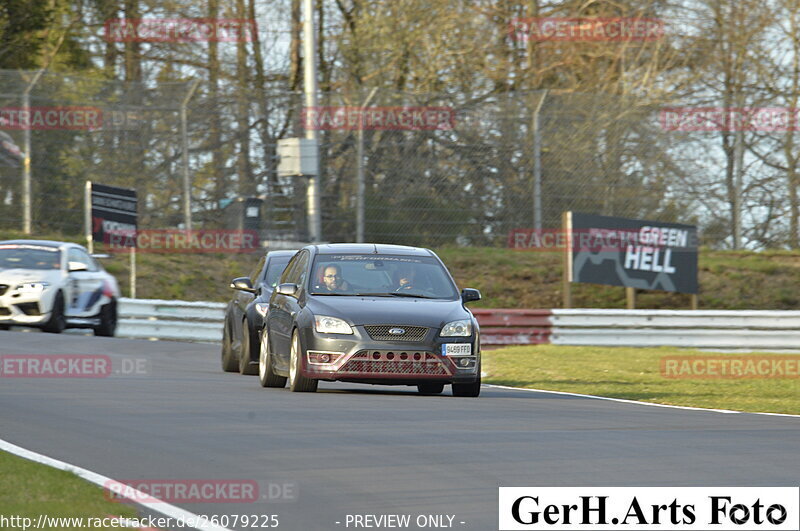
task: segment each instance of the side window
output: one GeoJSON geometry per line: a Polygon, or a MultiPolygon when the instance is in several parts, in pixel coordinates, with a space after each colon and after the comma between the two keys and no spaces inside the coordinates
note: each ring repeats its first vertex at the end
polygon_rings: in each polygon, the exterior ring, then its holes
{"type": "Polygon", "coordinates": [[[93,272],[98,271],[98,268],[93,259],[87,254],[81,250],[74,248],[70,248],[68,255],[68,260],[71,262],[79,262],[85,265],[88,271],[93,272]]]}
{"type": "Polygon", "coordinates": [[[287,270],[281,280],[281,282],[296,283],[294,284],[302,285],[306,277],[306,271],[309,253],[307,252],[301,252],[299,255],[294,257],[287,268],[287,270]]]}
{"type": "Polygon", "coordinates": [[[266,258],[265,256],[262,256],[258,263],[249,276],[252,284],[255,288],[258,284],[257,283],[261,275],[265,264],[266,258]]]}
{"type": "Polygon", "coordinates": [[[279,282],[280,284],[292,282],[293,275],[300,257],[296,254],[290,261],[280,278],[279,282]]]}

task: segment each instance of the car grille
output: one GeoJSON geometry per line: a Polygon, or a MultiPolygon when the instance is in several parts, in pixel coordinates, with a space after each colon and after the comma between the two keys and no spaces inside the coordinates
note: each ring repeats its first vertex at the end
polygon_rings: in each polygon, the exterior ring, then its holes
{"type": "Polygon", "coordinates": [[[434,354],[423,352],[400,352],[378,351],[360,351],[352,356],[337,372],[342,373],[381,374],[450,376],[450,373],[442,362],[434,354]]]}
{"type": "Polygon", "coordinates": [[[428,328],[424,327],[416,326],[388,325],[365,325],[365,328],[371,339],[378,341],[397,341],[418,342],[423,340],[427,334],[428,328]],[[388,331],[395,328],[404,330],[404,334],[390,334],[388,331]]]}
{"type": "Polygon", "coordinates": [[[7,291],[9,287],[9,285],[4,284],[0,284],[0,296],[4,295],[7,291]]]}
{"type": "Polygon", "coordinates": [[[26,303],[22,303],[14,305],[21,311],[25,314],[29,316],[37,316],[41,315],[38,303],[34,302],[30,302],[26,303]]]}

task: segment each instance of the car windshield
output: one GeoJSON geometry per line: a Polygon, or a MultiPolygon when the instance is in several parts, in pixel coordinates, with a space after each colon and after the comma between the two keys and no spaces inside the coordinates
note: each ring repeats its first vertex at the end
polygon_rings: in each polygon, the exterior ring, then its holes
{"type": "Polygon", "coordinates": [[[264,283],[273,288],[276,286],[292,255],[288,256],[280,256],[271,258],[267,268],[264,283]]]}
{"type": "Polygon", "coordinates": [[[314,295],[386,296],[426,298],[451,300],[458,297],[458,292],[447,272],[440,262],[433,257],[398,255],[348,254],[346,255],[318,255],[315,259],[310,282],[310,293],[314,295]]]}
{"type": "Polygon", "coordinates": [[[55,248],[42,246],[24,245],[0,245],[0,269],[27,269],[48,270],[60,268],[60,251],[55,248]]]}

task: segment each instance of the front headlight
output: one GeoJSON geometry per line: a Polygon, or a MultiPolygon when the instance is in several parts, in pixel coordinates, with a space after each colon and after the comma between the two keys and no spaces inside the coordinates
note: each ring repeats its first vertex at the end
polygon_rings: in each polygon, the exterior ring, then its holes
{"type": "Polygon", "coordinates": [[[315,328],[316,332],[321,333],[348,334],[353,334],[353,330],[348,323],[341,319],[333,317],[317,315],[315,318],[315,328]]]}
{"type": "Polygon", "coordinates": [[[464,337],[472,335],[472,324],[470,319],[466,319],[464,320],[459,320],[450,322],[445,325],[441,331],[440,336],[445,337],[455,337],[459,336],[464,337]]]}
{"type": "Polygon", "coordinates": [[[256,303],[255,305],[255,309],[258,314],[262,316],[262,318],[265,318],[268,312],[269,307],[269,303],[256,303]]]}
{"type": "Polygon", "coordinates": [[[31,294],[35,294],[40,293],[46,289],[50,284],[46,282],[32,282],[18,285],[16,289],[19,293],[31,294]]]}

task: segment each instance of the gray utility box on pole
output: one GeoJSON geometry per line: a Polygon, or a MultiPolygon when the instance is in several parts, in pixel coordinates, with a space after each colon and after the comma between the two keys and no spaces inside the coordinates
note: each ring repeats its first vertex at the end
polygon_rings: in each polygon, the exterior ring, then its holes
{"type": "Polygon", "coordinates": [[[278,139],[277,148],[277,152],[279,159],[277,170],[279,176],[298,176],[313,177],[317,175],[318,168],[317,153],[317,140],[297,138],[278,139]]]}

